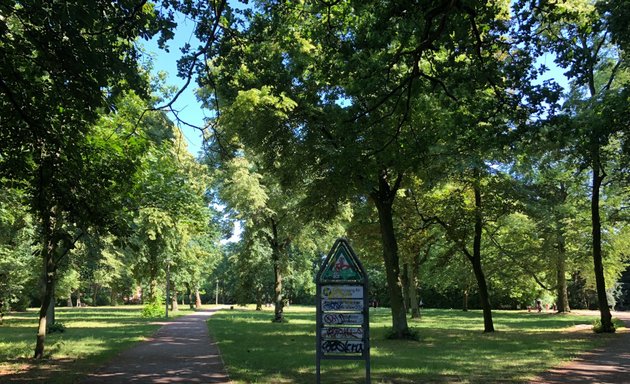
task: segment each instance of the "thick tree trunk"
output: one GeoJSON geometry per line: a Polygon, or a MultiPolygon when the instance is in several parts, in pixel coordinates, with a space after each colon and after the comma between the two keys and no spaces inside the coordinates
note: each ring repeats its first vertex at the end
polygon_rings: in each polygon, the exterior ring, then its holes
{"type": "Polygon", "coordinates": [[[50,217],[48,217],[43,226],[46,232],[43,242],[45,245],[42,251],[44,268],[44,288],[41,305],[39,312],[39,320],[34,357],[36,359],[41,359],[44,355],[44,349],[48,326],[52,324],[52,319],[48,318],[49,314],[54,313],[54,308],[52,312],[50,310],[51,305],[54,305],[54,289],[56,273],[56,265],[54,257],[55,251],[55,243],[52,239],[52,235],[50,217]]]}
{"type": "Polygon", "coordinates": [[[558,313],[565,313],[570,312],[570,309],[568,299],[568,292],[566,276],[566,255],[563,244],[561,244],[562,251],[559,251],[558,255],[556,268],[557,274],[556,278],[557,282],[557,300],[556,307],[558,313]]]}
{"type": "Polygon", "coordinates": [[[284,315],[283,311],[284,305],[282,291],[282,269],[280,263],[280,256],[278,250],[274,250],[273,262],[274,274],[274,322],[284,322],[284,315]]]}
{"type": "Polygon", "coordinates": [[[273,322],[284,322],[284,301],[282,289],[283,277],[283,253],[289,243],[280,241],[280,237],[278,231],[278,226],[275,220],[271,217],[270,222],[272,233],[268,240],[272,250],[272,258],[274,273],[274,317],[273,322]]]}
{"type": "Polygon", "coordinates": [[[602,328],[602,332],[611,333],[615,331],[612,320],[610,309],[608,305],[604,273],[602,254],[601,235],[601,220],[599,207],[600,191],[602,182],[606,174],[600,174],[600,157],[598,144],[594,144],[593,157],[593,172],[591,204],[592,232],[593,259],[598,301],[602,328]]]}
{"type": "Polygon", "coordinates": [[[174,311],[172,312],[178,311],[178,292],[173,282],[171,282],[171,307],[171,311],[174,311]]]}
{"type": "Polygon", "coordinates": [[[481,200],[481,191],[479,186],[476,184],[474,185],[475,205],[476,210],[475,215],[475,231],[473,245],[473,253],[472,257],[468,256],[473,268],[473,271],[477,281],[484,318],[484,332],[494,332],[492,314],[487,285],[481,262],[481,244],[483,225],[481,210],[482,203],[481,200]]]}
{"type": "Polygon", "coordinates": [[[191,289],[191,285],[188,283],[186,283],[186,288],[187,292],[186,294],[189,300],[189,308],[194,310],[195,306],[193,299],[193,292],[191,289]]]}
{"type": "Polygon", "coordinates": [[[195,289],[195,308],[198,309],[200,308],[202,304],[201,301],[199,289],[197,286],[195,289]]]}
{"type": "Polygon", "coordinates": [[[386,172],[382,172],[379,178],[379,189],[373,192],[371,196],[376,206],[378,212],[386,276],[389,291],[392,319],[393,336],[397,338],[405,338],[410,335],[403,298],[401,281],[397,240],[396,240],[393,222],[393,213],[392,208],[395,197],[402,175],[399,175],[394,188],[390,188],[387,180],[387,176],[386,172]]]}

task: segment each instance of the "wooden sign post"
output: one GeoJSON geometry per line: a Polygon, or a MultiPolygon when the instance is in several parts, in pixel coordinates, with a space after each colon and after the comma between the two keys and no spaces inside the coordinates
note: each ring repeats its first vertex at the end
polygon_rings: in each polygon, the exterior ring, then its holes
{"type": "Polygon", "coordinates": [[[369,321],[368,284],[367,275],[362,265],[347,241],[343,239],[337,239],[319,271],[316,280],[317,291],[316,298],[317,305],[316,320],[316,381],[320,384],[321,360],[365,360],[366,378],[366,383],[370,383],[369,321]]]}

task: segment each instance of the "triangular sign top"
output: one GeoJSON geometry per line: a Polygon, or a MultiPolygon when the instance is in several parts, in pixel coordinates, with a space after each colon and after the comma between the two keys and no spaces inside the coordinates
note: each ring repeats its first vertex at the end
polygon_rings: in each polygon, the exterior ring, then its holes
{"type": "Polygon", "coordinates": [[[346,239],[338,239],[333,246],[319,272],[318,277],[318,282],[348,282],[361,283],[364,281],[365,273],[360,262],[354,253],[346,239]]]}

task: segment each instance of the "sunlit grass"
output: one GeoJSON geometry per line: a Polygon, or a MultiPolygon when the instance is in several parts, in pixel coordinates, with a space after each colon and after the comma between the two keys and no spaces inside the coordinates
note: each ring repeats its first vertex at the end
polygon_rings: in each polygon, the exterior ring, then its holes
{"type": "MultiPolygon", "coordinates": [[[[420,335],[420,341],[387,340],[386,335],[391,326],[390,313],[386,308],[370,309],[372,382],[377,383],[408,383],[431,382],[486,383],[522,382],[547,369],[605,342],[615,335],[597,336],[590,332],[574,332],[573,325],[593,323],[594,317],[545,313],[528,313],[524,311],[494,311],[493,315],[496,333],[483,334],[483,319],[481,311],[423,310],[421,320],[409,321],[410,326],[420,335]]],[[[218,313],[209,320],[209,328],[218,342],[230,376],[236,383],[315,383],[315,308],[292,306],[284,310],[288,323],[272,323],[273,309],[269,307],[257,312],[251,307],[238,307],[218,313]]],[[[322,383],[358,383],[364,381],[365,367],[363,361],[340,362],[327,360],[322,362],[322,383]]]]}

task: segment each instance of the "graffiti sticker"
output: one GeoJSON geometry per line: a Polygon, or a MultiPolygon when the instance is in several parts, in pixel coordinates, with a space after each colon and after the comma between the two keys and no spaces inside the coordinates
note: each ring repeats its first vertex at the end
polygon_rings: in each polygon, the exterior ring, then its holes
{"type": "Polygon", "coordinates": [[[325,327],[327,328],[322,328],[321,333],[322,338],[326,340],[362,340],[364,333],[363,328],[359,327],[325,327]]]}
{"type": "Polygon", "coordinates": [[[362,311],[364,308],[364,300],[327,300],[323,299],[321,305],[322,311],[362,311]]]}

